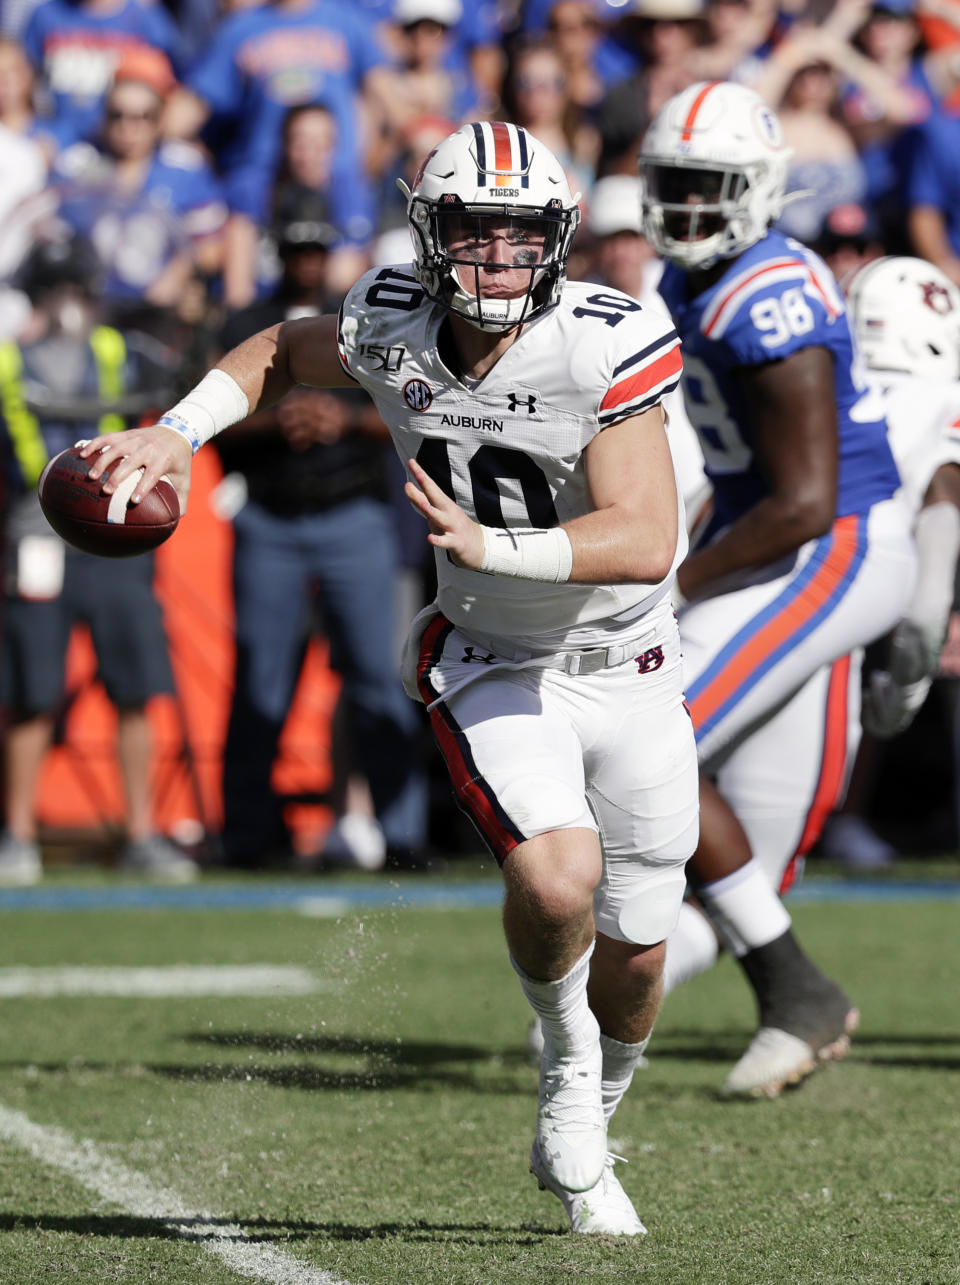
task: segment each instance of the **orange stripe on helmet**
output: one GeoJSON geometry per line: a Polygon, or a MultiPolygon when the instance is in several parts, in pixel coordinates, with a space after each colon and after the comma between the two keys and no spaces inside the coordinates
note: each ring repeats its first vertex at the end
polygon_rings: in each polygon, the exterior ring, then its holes
{"type": "Polygon", "coordinates": [[[708,95],[720,82],[709,82],[696,97],[692,105],[682,128],[681,141],[686,142],[690,141],[696,118],[703,103],[708,95]]]}
{"type": "Polygon", "coordinates": [[[495,179],[495,185],[499,187],[510,186],[514,183],[515,179],[512,173],[513,167],[513,151],[510,131],[507,124],[503,122],[491,122],[495,150],[494,163],[494,168],[497,172],[495,179]]]}

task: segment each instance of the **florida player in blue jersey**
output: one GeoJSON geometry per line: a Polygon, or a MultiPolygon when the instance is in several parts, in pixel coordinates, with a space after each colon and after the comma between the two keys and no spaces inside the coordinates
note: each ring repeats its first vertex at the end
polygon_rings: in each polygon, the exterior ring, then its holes
{"type": "MultiPolygon", "coordinates": [[[[833,662],[887,631],[896,621],[911,591],[915,565],[898,473],[887,443],[883,410],[862,377],[840,291],[825,264],[813,252],[771,228],[782,209],[788,155],[776,116],[755,92],[730,82],[697,83],[670,100],[651,124],[639,156],[645,234],[667,262],[660,289],[684,342],[684,392],[688,413],[698,432],[714,497],[713,513],[677,575],[686,690],[697,736],[702,785],[701,843],[690,865],[691,881],[711,924],[689,910],[668,949],[668,973],[698,972],[719,938],[743,967],[759,1002],[759,1032],[725,1084],[727,1094],[775,1096],[826,1058],[843,1054],[858,1014],[845,993],[806,958],[792,934],[790,919],[761,863],[758,845],[799,841],[786,827],[778,840],[746,810],[737,815],[737,773],[744,745],[788,701],[807,702],[813,726],[825,721],[823,684],[811,680],[833,662]]],[[[777,747],[790,777],[817,782],[819,762],[824,741],[811,737],[806,748],[792,743],[777,747]]],[[[809,846],[815,836],[814,816],[798,839],[809,846]]]]}

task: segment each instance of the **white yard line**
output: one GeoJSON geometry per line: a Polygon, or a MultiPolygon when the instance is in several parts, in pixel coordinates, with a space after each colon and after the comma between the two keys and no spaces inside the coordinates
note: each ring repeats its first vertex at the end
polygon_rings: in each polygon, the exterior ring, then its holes
{"type": "Polygon", "coordinates": [[[238,1224],[226,1224],[214,1213],[189,1208],[176,1191],[153,1184],[147,1177],[101,1154],[90,1140],[76,1140],[60,1129],[38,1125],[23,1113],[0,1104],[0,1136],[24,1150],[42,1163],[59,1170],[102,1199],[138,1218],[155,1220],[172,1232],[217,1257],[240,1276],[274,1285],[350,1285],[331,1273],[309,1265],[282,1250],[252,1240],[238,1224]]]}
{"type": "Polygon", "coordinates": [[[154,998],[234,995],[251,996],[303,995],[316,993],[323,986],[320,980],[306,968],[271,965],[171,965],[158,967],[18,967],[0,968],[0,998],[74,996],[101,996],[154,998]]]}

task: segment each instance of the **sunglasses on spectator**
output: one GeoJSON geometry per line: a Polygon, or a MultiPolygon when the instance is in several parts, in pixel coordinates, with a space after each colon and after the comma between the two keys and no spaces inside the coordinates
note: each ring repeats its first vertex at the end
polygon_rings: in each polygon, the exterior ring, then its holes
{"type": "Polygon", "coordinates": [[[124,120],[143,122],[156,122],[160,114],[155,110],[141,111],[137,112],[124,110],[119,108],[107,108],[106,119],[112,122],[124,120]]]}

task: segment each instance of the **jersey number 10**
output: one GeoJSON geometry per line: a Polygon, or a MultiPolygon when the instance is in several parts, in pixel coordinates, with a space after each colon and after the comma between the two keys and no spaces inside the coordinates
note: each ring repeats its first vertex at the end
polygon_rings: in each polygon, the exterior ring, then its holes
{"type": "MultiPolygon", "coordinates": [[[[498,481],[513,480],[519,483],[530,524],[535,528],[551,528],[558,525],[558,518],[547,479],[535,461],[522,452],[490,444],[483,444],[471,457],[468,465],[472,493],[464,507],[473,509],[477,521],[484,525],[504,529],[513,524],[505,521],[498,481]]],[[[447,441],[436,438],[423,440],[417,455],[417,462],[446,494],[462,505],[464,501],[455,494],[447,441]]]]}

